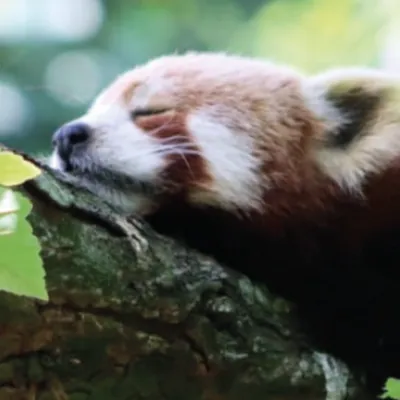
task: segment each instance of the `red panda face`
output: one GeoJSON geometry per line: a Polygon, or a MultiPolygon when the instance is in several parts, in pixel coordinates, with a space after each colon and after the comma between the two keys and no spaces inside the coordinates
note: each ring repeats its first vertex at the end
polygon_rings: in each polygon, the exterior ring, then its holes
{"type": "MultiPolygon", "coordinates": [[[[363,149],[362,143],[352,143],[362,128],[356,126],[345,144],[335,144],[333,138],[341,135],[340,126],[348,122],[335,96],[336,92],[341,93],[334,78],[328,89],[317,79],[310,82],[291,70],[255,60],[216,54],[188,54],[160,58],[124,74],[100,94],[86,114],[61,128],[54,136],[56,148],[51,161],[52,167],[69,172],[79,178],[85,186],[125,212],[144,214],[152,211],[164,200],[180,196],[195,205],[204,206],[210,205],[230,210],[250,211],[264,209],[269,200],[269,194],[278,191],[297,193],[304,192],[307,181],[314,187],[318,186],[322,176],[328,177],[339,185],[357,187],[364,172],[377,167],[379,157],[370,154],[371,146],[377,146],[379,138],[363,149]],[[332,86],[336,90],[331,99],[326,96],[332,86]],[[352,147],[357,145],[359,151],[355,154],[352,147]]],[[[383,151],[385,164],[389,156],[389,148],[385,145],[383,151]]],[[[353,79],[345,85],[344,95],[352,87],[353,79]]],[[[348,106],[351,119],[352,104],[357,102],[357,98],[348,106]]]]}
{"type": "Polygon", "coordinates": [[[303,110],[296,110],[299,94],[299,81],[294,73],[261,62],[220,55],[189,55],[162,58],[128,72],[119,78],[98,97],[85,115],[62,128],[56,136],[57,148],[52,158],[52,167],[66,170],[86,181],[89,186],[96,185],[96,190],[113,197],[112,201],[135,213],[150,208],[154,196],[167,196],[182,195],[194,203],[215,205],[230,208],[250,209],[260,207],[264,193],[272,182],[261,171],[268,164],[283,158],[288,161],[284,141],[291,139],[299,141],[303,122],[295,119],[303,110]],[[282,123],[282,113],[288,113],[293,108],[293,120],[282,123]],[[70,137],[65,149],[63,151],[63,138],[57,140],[57,135],[70,137]],[[281,136],[277,147],[277,135],[281,136]]]}

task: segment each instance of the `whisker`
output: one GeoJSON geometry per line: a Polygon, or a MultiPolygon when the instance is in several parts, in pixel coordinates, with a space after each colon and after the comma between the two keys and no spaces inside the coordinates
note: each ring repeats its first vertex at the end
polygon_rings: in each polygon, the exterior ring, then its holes
{"type": "MultiPolygon", "coordinates": [[[[187,142],[179,145],[171,144],[164,145],[138,152],[135,156],[137,158],[143,158],[155,155],[162,157],[167,157],[173,155],[178,155],[182,159],[191,175],[194,180],[195,176],[187,156],[193,155],[196,156],[201,156],[202,154],[195,146],[193,143],[187,142]]],[[[99,174],[101,170],[96,165],[100,166],[103,164],[99,159],[88,157],[81,157],[72,161],[73,165],[80,170],[82,175],[89,174],[94,174],[100,176],[99,174]]],[[[107,178],[107,172],[103,177],[107,178]]]]}
{"type": "Polygon", "coordinates": [[[186,150],[194,151],[198,149],[192,144],[188,143],[184,144],[177,145],[173,144],[172,144],[161,146],[154,152],[158,154],[168,151],[181,151],[183,150],[188,151],[186,150]]]}
{"type": "Polygon", "coordinates": [[[181,143],[183,144],[177,143],[179,144],[169,144],[161,146],[162,149],[170,148],[175,149],[173,148],[182,149],[191,149],[189,148],[195,149],[198,147],[191,143],[181,143]]]}
{"type": "Polygon", "coordinates": [[[173,120],[173,116],[171,116],[170,119],[163,124],[157,128],[150,131],[149,133],[153,135],[157,134],[159,132],[168,126],[170,125],[173,120]]]}
{"type": "Polygon", "coordinates": [[[159,140],[160,143],[167,143],[176,140],[180,140],[180,139],[188,141],[188,138],[186,136],[182,135],[175,135],[171,137],[167,137],[159,140]]]}
{"type": "Polygon", "coordinates": [[[190,165],[186,157],[185,158],[185,154],[189,154],[182,151],[177,150],[179,155],[180,155],[185,164],[189,171],[193,179],[195,178],[194,174],[190,165]]]}
{"type": "Polygon", "coordinates": [[[189,150],[181,149],[183,150],[181,153],[180,149],[176,148],[171,151],[160,152],[157,154],[164,155],[173,155],[178,153],[179,151],[179,154],[190,155],[196,155],[201,156],[202,154],[201,152],[193,150],[189,150]]]}

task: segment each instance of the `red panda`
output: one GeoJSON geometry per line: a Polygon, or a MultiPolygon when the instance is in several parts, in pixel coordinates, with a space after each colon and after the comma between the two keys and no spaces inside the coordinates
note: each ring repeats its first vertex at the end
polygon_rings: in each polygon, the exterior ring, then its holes
{"type": "Polygon", "coordinates": [[[222,263],[266,284],[270,289],[294,302],[317,344],[323,349],[366,371],[372,386],[378,390],[388,376],[400,376],[399,296],[400,276],[400,77],[376,70],[351,68],[331,71],[309,78],[292,69],[264,61],[223,54],[189,53],[161,57],[122,75],[99,95],[85,115],[61,127],[53,136],[54,151],[50,162],[51,166],[74,176],[83,185],[107,201],[121,213],[143,216],[160,232],[178,238],[194,248],[213,256],[222,263]]]}

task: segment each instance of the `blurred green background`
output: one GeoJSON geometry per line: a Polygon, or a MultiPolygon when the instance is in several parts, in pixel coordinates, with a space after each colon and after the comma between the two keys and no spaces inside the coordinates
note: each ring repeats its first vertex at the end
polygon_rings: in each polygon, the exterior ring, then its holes
{"type": "Polygon", "coordinates": [[[264,57],[295,66],[310,74],[330,67],[353,64],[377,66],[400,71],[400,0],[0,0],[0,143],[32,153],[46,153],[50,151],[50,136],[60,124],[81,114],[98,92],[118,74],[153,57],[166,53],[190,50],[219,50],[264,57]]]}

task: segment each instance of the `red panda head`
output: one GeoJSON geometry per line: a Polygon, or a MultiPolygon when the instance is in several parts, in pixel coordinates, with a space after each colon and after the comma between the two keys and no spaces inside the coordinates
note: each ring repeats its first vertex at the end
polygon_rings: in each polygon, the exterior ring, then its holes
{"type": "Polygon", "coordinates": [[[396,109],[399,79],[380,72],[368,70],[341,70],[309,78],[287,68],[262,61],[218,54],[192,54],[162,57],[125,73],[100,94],[86,114],[61,128],[54,136],[55,148],[51,161],[52,166],[75,175],[86,186],[124,212],[144,215],[157,209],[162,203],[180,197],[194,206],[211,206],[231,211],[252,212],[278,209],[282,205],[289,208],[301,197],[302,206],[307,207],[307,201],[323,203],[326,194],[336,192],[361,193],[368,177],[385,169],[400,153],[400,114],[396,109]]]}

